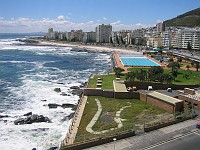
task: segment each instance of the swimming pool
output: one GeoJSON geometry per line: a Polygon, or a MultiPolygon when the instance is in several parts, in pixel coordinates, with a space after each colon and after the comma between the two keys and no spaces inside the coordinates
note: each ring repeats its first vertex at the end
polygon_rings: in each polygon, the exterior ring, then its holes
{"type": "Polygon", "coordinates": [[[138,66],[160,66],[159,64],[155,62],[144,56],[121,56],[120,58],[123,65],[127,67],[138,66]]]}

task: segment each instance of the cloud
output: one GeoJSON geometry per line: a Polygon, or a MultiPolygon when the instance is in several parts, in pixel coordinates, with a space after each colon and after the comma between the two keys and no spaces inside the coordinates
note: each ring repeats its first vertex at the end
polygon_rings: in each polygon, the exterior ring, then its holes
{"type": "MultiPolygon", "coordinates": [[[[12,18],[9,20],[6,19],[0,20],[0,33],[23,33],[34,32],[38,32],[42,31],[43,32],[47,32],[48,28],[54,28],[55,31],[68,31],[81,29],[84,31],[95,31],[95,27],[103,22],[99,21],[91,21],[93,20],[86,22],[74,22],[70,20],[65,20],[65,17],[63,16],[59,16],[55,19],[43,18],[38,20],[29,18],[22,18],[24,17],[18,18],[12,18]]],[[[139,23],[135,24],[124,24],[119,20],[112,23],[110,23],[113,27],[113,31],[126,30],[132,30],[140,28],[144,28],[153,25],[147,25],[139,23]]]]}
{"type": "Polygon", "coordinates": [[[118,25],[122,22],[119,20],[117,21],[110,24],[112,25],[118,25]]]}
{"type": "Polygon", "coordinates": [[[101,18],[104,20],[107,20],[107,18],[105,17],[101,18]]]}
{"type": "Polygon", "coordinates": [[[60,21],[66,20],[64,19],[66,18],[62,15],[61,15],[56,18],[60,21]]]}
{"type": "Polygon", "coordinates": [[[156,23],[164,22],[162,20],[156,20],[156,23]]]}

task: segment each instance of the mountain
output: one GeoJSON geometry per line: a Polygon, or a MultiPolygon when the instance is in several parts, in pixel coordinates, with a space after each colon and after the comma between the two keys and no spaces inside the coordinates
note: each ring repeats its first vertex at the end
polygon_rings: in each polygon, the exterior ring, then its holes
{"type": "Polygon", "coordinates": [[[168,20],[167,20],[163,22],[167,25],[166,26],[170,27],[168,26],[176,26],[191,27],[195,27],[200,26],[200,8],[196,8],[198,9],[195,9],[191,11],[190,11],[178,16],[175,18],[168,20]]]}

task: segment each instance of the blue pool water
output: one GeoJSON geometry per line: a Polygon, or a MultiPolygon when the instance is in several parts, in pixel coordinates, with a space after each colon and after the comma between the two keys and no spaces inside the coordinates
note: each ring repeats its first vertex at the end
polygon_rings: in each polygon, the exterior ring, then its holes
{"type": "Polygon", "coordinates": [[[127,56],[126,57],[122,56],[124,57],[120,57],[122,62],[124,66],[160,66],[159,64],[151,60],[144,56],[129,56],[131,57],[127,56]]]}

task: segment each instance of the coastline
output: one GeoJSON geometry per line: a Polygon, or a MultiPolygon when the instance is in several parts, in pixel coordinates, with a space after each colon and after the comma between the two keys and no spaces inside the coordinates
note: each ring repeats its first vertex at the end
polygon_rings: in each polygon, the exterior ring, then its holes
{"type": "Polygon", "coordinates": [[[28,44],[40,46],[53,46],[70,47],[74,47],[82,49],[85,49],[90,51],[105,52],[109,52],[127,54],[140,54],[141,56],[142,52],[137,52],[137,50],[131,49],[121,48],[111,47],[101,46],[85,45],[78,43],[65,43],[61,41],[47,41],[31,39],[28,39],[24,41],[28,44]]]}

